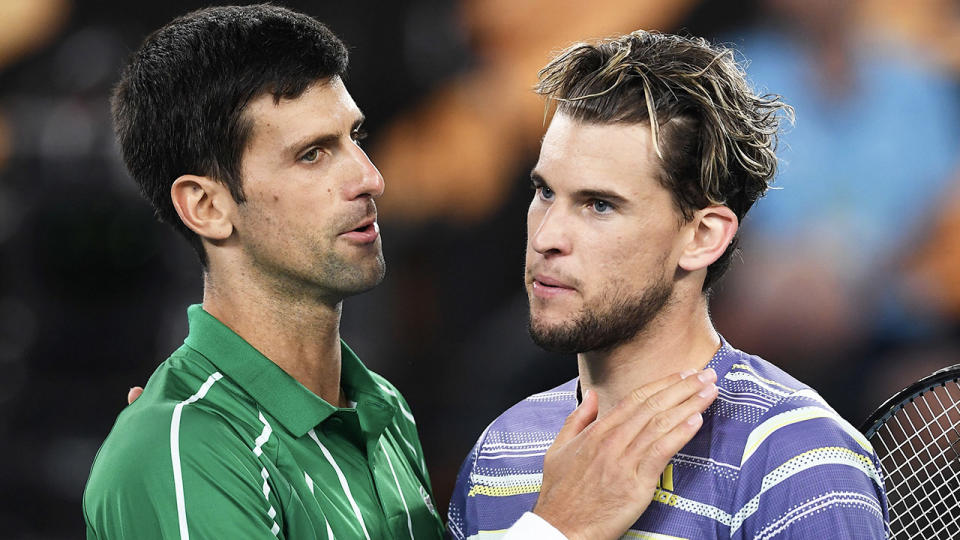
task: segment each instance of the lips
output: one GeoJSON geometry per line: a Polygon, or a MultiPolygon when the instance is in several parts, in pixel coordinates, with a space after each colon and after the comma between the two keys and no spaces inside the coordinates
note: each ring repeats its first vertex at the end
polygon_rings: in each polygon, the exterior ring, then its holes
{"type": "Polygon", "coordinates": [[[353,228],[340,234],[340,236],[351,242],[359,244],[369,244],[375,241],[379,235],[379,226],[376,220],[376,214],[364,219],[353,228]]]}
{"type": "Polygon", "coordinates": [[[559,295],[574,293],[576,290],[573,285],[562,279],[543,274],[534,274],[531,286],[534,294],[539,297],[546,298],[555,297],[559,295]]]}
{"type": "Polygon", "coordinates": [[[546,286],[572,289],[573,287],[569,285],[557,278],[552,277],[545,275],[538,275],[540,274],[534,276],[534,281],[546,286]]]}

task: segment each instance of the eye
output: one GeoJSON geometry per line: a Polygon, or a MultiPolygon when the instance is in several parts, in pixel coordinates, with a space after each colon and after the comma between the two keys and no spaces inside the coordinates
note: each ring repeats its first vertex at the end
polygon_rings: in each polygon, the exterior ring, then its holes
{"type": "Polygon", "coordinates": [[[368,134],[367,131],[361,128],[357,128],[352,132],[351,136],[354,142],[359,146],[361,141],[367,138],[368,134]]]}
{"type": "Polygon", "coordinates": [[[604,214],[612,212],[614,208],[612,204],[604,200],[600,199],[594,199],[592,203],[592,208],[596,213],[600,214],[604,214]]]}
{"type": "Polygon", "coordinates": [[[543,185],[537,187],[539,197],[543,200],[552,200],[554,196],[554,192],[548,187],[543,185]]]}
{"type": "Polygon", "coordinates": [[[315,147],[309,150],[300,157],[298,160],[307,163],[313,163],[319,160],[320,156],[320,149],[315,147]]]}

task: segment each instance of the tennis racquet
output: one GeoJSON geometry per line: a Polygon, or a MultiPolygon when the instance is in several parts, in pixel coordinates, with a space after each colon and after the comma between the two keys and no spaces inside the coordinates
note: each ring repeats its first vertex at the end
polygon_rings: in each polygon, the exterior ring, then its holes
{"type": "Polygon", "coordinates": [[[960,363],[938,371],[921,379],[890,398],[871,415],[862,427],[880,459],[889,505],[891,536],[895,540],[918,539],[960,539],[960,383],[960,363]]]}

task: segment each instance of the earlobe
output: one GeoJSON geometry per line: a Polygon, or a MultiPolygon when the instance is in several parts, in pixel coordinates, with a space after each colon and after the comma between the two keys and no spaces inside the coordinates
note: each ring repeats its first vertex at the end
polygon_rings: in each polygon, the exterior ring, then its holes
{"type": "Polygon", "coordinates": [[[226,186],[208,177],[193,175],[182,175],[175,180],[171,187],[171,197],[174,206],[184,224],[198,235],[212,241],[224,240],[233,233],[232,210],[235,203],[226,186]]]}
{"type": "Polygon", "coordinates": [[[733,240],[739,225],[739,221],[736,215],[728,207],[720,205],[712,205],[698,211],[690,224],[692,228],[692,234],[680,257],[678,263],[680,267],[687,271],[693,271],[704,269],[717,260],[726,250],[733,240]]]}

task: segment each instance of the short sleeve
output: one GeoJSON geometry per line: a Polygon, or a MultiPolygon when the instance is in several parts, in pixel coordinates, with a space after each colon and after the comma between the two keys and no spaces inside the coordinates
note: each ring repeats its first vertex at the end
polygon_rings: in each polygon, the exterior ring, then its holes
{"type": "Polygon", "coordinates": [[[125,538],[157,539],[189,537],[193,539],[233,538],[270,539],[283,538],[281,505],[270,475],[250,446],[221,418],[199,408],[183,407],[162,430],[143,426],[140,435],[102,449],[91,475],[84,498],[84,512],[87,523],[87,537],[102,540],[125,538]]]}
{"type": "Polygon", "coordinates": [[[464,460],[458,473],[448,509],[447,531],[450,537],[459,540],[463,540],[469,536],[477,533],[478,527],[476,516],[476,509],[469,502],[470,477],[473,472],[481,445],[486,432],[485,431],[464,460]]]}

